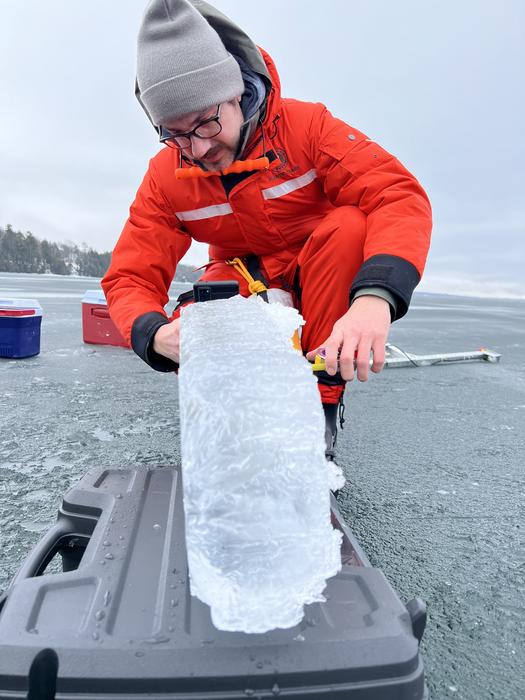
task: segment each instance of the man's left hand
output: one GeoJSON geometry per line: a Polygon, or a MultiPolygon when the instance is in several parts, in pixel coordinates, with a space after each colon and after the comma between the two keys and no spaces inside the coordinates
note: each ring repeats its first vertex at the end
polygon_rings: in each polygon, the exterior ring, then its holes
{"type": "Polygon", "coordinates": [[[372,372],[378,373],[383,369],[385,357],[385,347],[391,322],[390,304],[379,296],[363,295],[355,300],[349,310],[335,323],[331,334],[327,340],[317,348],[307,353],[306,357],[310,361],[314,360],[320,349],[324,348],[327,374],[333,375],[339,370],[343,379],[351,381],[357,368],[357,378],[361,381],[367,381],[370,364],[370,354],[373,354],[372,372]]]}

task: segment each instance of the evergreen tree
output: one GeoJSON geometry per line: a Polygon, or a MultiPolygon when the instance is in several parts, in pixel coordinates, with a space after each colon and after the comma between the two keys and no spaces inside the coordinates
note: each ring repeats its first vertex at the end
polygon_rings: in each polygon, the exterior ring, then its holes
{"type": "MultiPolygon", "coordinates": [[[[73,243],[56,243],[38,239],[30,232],[23,233],[14,229],[8,223],[4,228],[0,226],[0,272],[49,273],[64,275],[78,274],[80,276],[86,276],[99,278],[103,277],[110,264],[111,258],[111,252],[100,253],[89,247],[84,243],[79,247],[73,243]]],[[[200,271],[195,272],[191,267],[180,264],[177,268],[176,281],[193,282],[200,276],[200,271]]]]}

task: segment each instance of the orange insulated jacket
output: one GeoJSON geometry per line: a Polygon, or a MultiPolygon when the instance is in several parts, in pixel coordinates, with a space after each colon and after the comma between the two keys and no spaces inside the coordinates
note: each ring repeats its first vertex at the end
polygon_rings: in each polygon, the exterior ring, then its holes
{"type": "Polygon", "coordinates": [[[113,254],[103,285],[112,318],[124,336],[147,362],[148,347],[158,327],[168,321],[164,309],[177,264],[187,251],[192,239],[209,244],[210,259],[222,260],[236,256],[257,255],[268,279],[276,278],[285,266],[296,257],[312,232],[333,208],[349,205],[357,207],[368,217],[363,264],[354,281],[349,297],[362,287],[382,287],[395,297],[398,318],[406,313],[412,293],[422,274],[428,250],[431,227],[431,209],[426,195],[419,183],[398,160],[358,130],[330,114],[324,105],[281,98],[278,74],[272,60],[264,51],[258,50],[264,59],[267,94],[264,118],[244,150],[243,159],[269,156],[269,169],[235,175],[176,180],[174,171],[181,165],[176,149],[163,148],[152,160],[130,210],[130,214],[113,254]]]}

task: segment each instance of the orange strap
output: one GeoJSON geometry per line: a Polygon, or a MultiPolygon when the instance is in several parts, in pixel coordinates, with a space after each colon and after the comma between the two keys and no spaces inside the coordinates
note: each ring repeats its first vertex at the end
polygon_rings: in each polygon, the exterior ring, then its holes
{"type": "MultiPolygon", "coordinates": [[[[254,279],[240,258],[238,257],[225,261],[227,264],[233,266],[244,278],[248,283],[249,290],[252,295],[256,295],[269,290],[262,281],[254,279]]],[[[300,352],[302,352],[302,348],[298,330],[295,330],[292,339],[292,344],[294,348],[300,352]]]]}
{"type": "Polygon", "coordinates": [[[262,281],[254,279],[240,258],[238,257],[225,261],[227,264],[233,266],[244,278],[248,283],[249,292],[253,295],[268,291],[267,288],[262,281]]]}

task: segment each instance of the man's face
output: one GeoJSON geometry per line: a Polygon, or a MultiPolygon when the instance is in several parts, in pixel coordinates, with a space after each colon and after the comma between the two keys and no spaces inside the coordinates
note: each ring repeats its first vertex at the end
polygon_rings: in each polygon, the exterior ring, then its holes
{"type": "MultiPolygon", "coordinates": [[[[220,105],[220,112],[219,119],[222,129],[217,135],[209,138],[201,138],[194,135],[191,138],[191,146],[182,149],[184,155],[203,164],[207,170],[223,170],[233,163],[239,143],[241,127],[244,119],[240,106],[240,96],[229,102],[225,102],[220,105]]],[[[215,116],[217,112],[217,106],[215,105],[209,109],[185,115],[162,125],[172,133],[180,134],[189,132],[205,120],[215,116]]]]}

